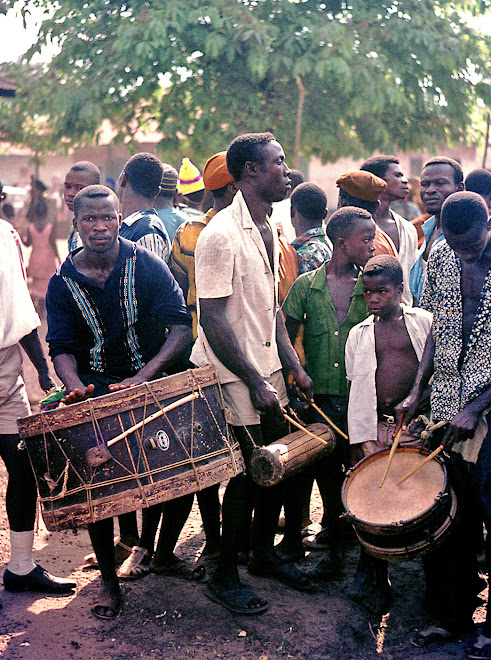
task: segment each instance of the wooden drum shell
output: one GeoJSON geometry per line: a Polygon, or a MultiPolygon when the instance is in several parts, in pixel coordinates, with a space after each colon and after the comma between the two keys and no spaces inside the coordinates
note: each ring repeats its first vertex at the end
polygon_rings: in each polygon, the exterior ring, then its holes
{"type": "MultiPolygon", "coordinates": [[[[408,518],[387,523],[379,523],[359,517],[355,511],[350,510],[350,489],[363,470],[375,462],[380,462],[380,476],[385,466],[385,458],[390,452],[389,448],[375,453],[363,459],[348,472],[342,488],[342,501],[346,512],[344,515],[352,524],[360,542],[368,553],[375,557],[389,561],[403,561],[421,556],[438,547],[445,539],[457,514],[457,500],[454,492],[448,483],[446,469],[442,459],[436,457],[430,462],[439,465],[442,473],[442,487],[428,506],[423,506],[418,514],[408,518]]],[[[406,454],[413,455],[422,461],[426,455],[421,453],[417,447],[399,447],[393,458],[406,454]]],[[[370,491],[366,493],[367,502],[383,496],[383,486],[378,493],[380,479],[378,473],[370,491]]],[[[393,462],[389,472],[388,479],[396,480],[403,476],[407,469],[398,474],[393,462]]],[[[407,484],[407,498],[411,497],[411,476],[401,487],[407,484]]]]}
{"type": "Polygon", "coordinates": [[[248,473],[256,484],[263,486],[272,486],[321,458],[328,456],[334,449],[336,442],[333,431],[327,425],[316,423],[304,427],[309,431],[323,439],[325,444],[299,430],[284,437],[264,447],[255,447],[248,466],[248,473]]]}
{"type": "Polygon", "coordinates": [[[74,527],[143,508],[198,491],[231,478],[244,470],[242,455],[238,444],[232,440],[225,421],[223,401],[216,374],[212,367],[202,367],[44,413],[18,419],[19,433],[27,449],[36,478],[45,524],[50,531],[74,527]],[[111,459],[94,469],[87,463],[87,452],[90,448],[109,441],[155,412],[193,392],[200,393],[199,397],[159,417],[110,446],[111,459]]]}

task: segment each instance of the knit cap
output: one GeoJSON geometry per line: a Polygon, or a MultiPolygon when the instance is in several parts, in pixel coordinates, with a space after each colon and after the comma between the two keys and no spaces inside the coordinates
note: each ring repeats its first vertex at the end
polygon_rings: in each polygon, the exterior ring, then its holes
{"type": "Polygon", "coordinates": [[[179,178],[177,188],[179,192],[185,195],[191,193],[199,191],[204,189],[204,183],[201,174],[198,169],[187,157],[183,158],[181,167],[179,171],[179,178]]]}

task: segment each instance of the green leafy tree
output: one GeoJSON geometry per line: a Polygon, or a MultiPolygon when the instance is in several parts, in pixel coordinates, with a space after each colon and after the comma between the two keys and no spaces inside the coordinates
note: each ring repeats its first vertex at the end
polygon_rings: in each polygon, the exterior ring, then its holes
{"type": "Polygon", "coordinates": [[[294,149],[296,130],[300,135],[300,151],[305,158],[316,155],[325,161],[349,155],[360,156],[376,150],[417,149],[443,143],[453,143],[468,137],[477,108],[491,102],[489,83],[490,42],[465,21],[465,12],[489,12],[489,0],[466,2],[423,0],[213,0],[165,1],[65,0],[55,5],[45,0],[25,0],[21,11],[27,12],[35,6],[52,11],[42,24],[37,43],[26,56],[27,60],[47,42],[58,46],[58,54],[37,76],[35,89],[40,91],[29,105],[29,116],[42,116],[54,132],[54,142],[74,144],[94,139],[103,118],[110,118],[121,139],[132,139],[140,128],[157,127],[163,136],[160,146],[164,155],[191,150],[200,160],[225,147],[234,136],[245,131],[272,130],[290,155],[294,149]],[[304,94],[303,115],[299,116],[299,98],[304,94]],[[41,91],[44,76],[47,91],[41,91]]]}

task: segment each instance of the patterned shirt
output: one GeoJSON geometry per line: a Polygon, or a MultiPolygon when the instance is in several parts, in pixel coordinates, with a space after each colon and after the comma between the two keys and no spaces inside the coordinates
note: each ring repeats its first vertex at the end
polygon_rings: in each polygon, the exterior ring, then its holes
{"type": "Polygon", "coordinates": [[[74,355],[79,373],[95,373],[118,379],[132,376],[160,351],[165,339],[166,328],[175,325],[191,326],[191,319],[180,289],[165,263],[155,255],[120,237],[120,252],[114,268],[103,287],[96,285],[79,272],[73,264],[73,251],[49,281],[46,303],[47,307],[49,353],[52,358],[61,354],[74,355]]]}
{"type": "Polygon", "coordinates": [[[193,319],[193,336],[196,340],[198,331],[197,322],[197,305],[195,275],[195,252],[197,241],[201,232],[216,213],[215,209],[210,209],[205,215],[198,219],[185,221],[177,230],[173,239],[170,262],[171,271],[177,276],[184,275],[188,281],[187,304],[193,319]]]}
{"type": "Polygon", "coordinates": [[[290,243],[294,247],[297,253],[299,273],[300,274],[319,268],[324,262],[330,259],[332,252],[332,246],[323,227],[315,227],[290,243]]]}
{"type": "Polygon", "coordinates": [[[169,261],[171,246],[170,240],[166,228],[154,209],[148,209],[135,212],[123,220],[120,230],[120,236],[128,240],[132,241],[154,253],[167,263],[169,261]]]}
{"type": "Polygon", "coordinates": [[[461,268],[459,260],[446,242],[441,244],[432,252],[428,262],[427,275],[420,306],[433,313],[433,324],[432,331],[435,342],[434,375],[431,398],[432,413],[435,419],[449,421],[462,409],[491,385],[491,268],[488,273],[484,283],[478,308],[465,352],[461,358],[464,349],[462,332],[463,308],[461,289],[461,268]]]}
{"type": "Polygon", "coordinates": [[[305,324],[304,343],[307,372],[314,381],[315,393],[342,396],[346,396],[348,391],[345,368],[345,346],[350,329],[368,317],[368,313],[363,294],[363,289],[360,275],[354,287],[347,316],[340,325],[326,280],[326,264],[318,269],[299,276],[292,286],[282,308],[285,314],[305,324]]]}

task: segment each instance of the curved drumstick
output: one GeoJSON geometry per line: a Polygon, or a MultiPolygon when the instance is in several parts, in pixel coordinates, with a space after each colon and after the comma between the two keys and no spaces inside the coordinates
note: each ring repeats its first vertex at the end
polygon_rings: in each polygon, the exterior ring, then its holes
{"type": "Polygon", "coordinates": [[[309,436],[317,440],[322,443],[327,445],[329,444],[327,441],[312,433],[307,429],[297,422],[291,417],[288,414],[284,413],[284,416],[287,421],[301,430],[309,436]]]}
{"type": "Polygon", "coordinates": [[[308,399],[306,395],[302,391],[302,394],[306,400],[325,420],[343,439],[348,440],[348,436],[334,424],[328,416],[312,401],[308,399]]]}
{"type": "Polygon", "coordinates": [[[402,416],[398,426],[388,458],[384,473],[381,481],[378,488],[382,488],[388,474],[395,452],[400,440],[402,433],[402,428],[404,416],[402,416]]]}
{"type": "Polygon", "coordinates": [[[399,486],[416,472],[440,453],[445,447],[441,445],[436,449],[423,460],[420,464],[415,467],[395,484],[399,486]]]}

